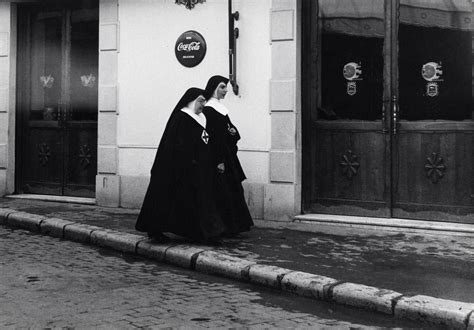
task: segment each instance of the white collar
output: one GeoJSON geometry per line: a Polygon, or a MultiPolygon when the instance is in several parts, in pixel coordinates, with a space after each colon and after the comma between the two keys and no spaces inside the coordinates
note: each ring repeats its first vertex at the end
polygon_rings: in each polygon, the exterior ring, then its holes
{"type": "Polygon", "coordinates": [[[206,106],[211,107],[224,116],[228,115],[229,113],[229,111],[227,107],[220,102],[217,98],[211,97],[211,98],[208,102],[207,100],[206,106]]]}
{"type": "Polygon", "coordinates": [[[197,114],[191,109],[187,107],[185,107],[180,110],[184,112],[187,114],[197,122],[204,128],[206,128],[207,121],[205,115],[202,113],[197,114]]]}

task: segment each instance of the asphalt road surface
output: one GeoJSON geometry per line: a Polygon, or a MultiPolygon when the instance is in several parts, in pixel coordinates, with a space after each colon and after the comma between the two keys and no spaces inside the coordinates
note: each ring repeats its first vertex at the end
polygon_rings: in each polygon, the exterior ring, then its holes
{"type": "Polygon", "coordinates": [[[390,317],[308,299],[292,295],[161,264],[131,255],[124,255],[107,250],[36,234],[21,230],[16,230],[0,227],[0,328],[86,328],[204,328],[326,328],[407,327],[415,327],[419,325],[394,319],[390,317]]]}

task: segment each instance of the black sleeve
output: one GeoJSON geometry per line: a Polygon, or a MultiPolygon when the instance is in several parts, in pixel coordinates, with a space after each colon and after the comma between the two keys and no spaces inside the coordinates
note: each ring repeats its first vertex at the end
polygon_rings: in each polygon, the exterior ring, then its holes
{"type": "Polygon", "coordinates": [[[229,148],[233,153],[237,153],[238,150],[237,143],[240,139],[240,135],[236,127],[231,122],[229,117],[227,117],[228,119],[228,129],[233,128],[236,130],[236,134],[235,135],[231,135],[230,132],[227,132],[227,141],[226,141],[229,148]]]}
{"type": "Polygon", "coordinates": [[[236,144],[240,139],[241,137],[238,130],[236,126],[231,122],[230,117],[227,118],[229,118],[228,120],[229,128],[234,128],[236,130],[236,134],[233,136],[229,134],[232,138],[232,139],[236,144]]]}

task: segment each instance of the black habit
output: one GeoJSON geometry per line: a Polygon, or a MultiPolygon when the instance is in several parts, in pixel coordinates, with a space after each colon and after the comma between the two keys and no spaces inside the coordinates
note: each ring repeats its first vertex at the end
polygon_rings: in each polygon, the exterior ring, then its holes
{"type": "Polygon", "coordinates": [[[178,103],[169,119],[159,145],[151,173],[150,183],[138,218],[135,227],[138,231],[147,232],[152,236],[158,236],[164,232],[168,232],[199,241],[204,241],[216,237],[225,231],[225,227],[216,209],[213,194],[213,183],[215,176],[209,142],[209,137],[205,128],[187,113],[180,110],[205,92],[201,89],[191,88],[185,94],[178,103]]]}
{"type": "MultiPolygon", "coordinates": [[[[224,163],[225,169],[223,174],[218,173],[215,187],[216,205],[222,220],[227,227],[226,234],[233,235],[245,231],[249,231],[251,226],[253,226],[253,221],[246,203],[242,183],[246,178],[237,155],[238,148],[236,143],[241,139],[237,129],[232,123],[228,115],[224,115],[212,107],[212,102],[208,102],[203,111],[207,119],[207,128],[209,133],[212,138],[210,145],[212,153],[213,167],[217,173],[217,164],[224,163]],[[235,134],[230,133],[234,130],[235,134]]],[[[206,97],[209,101],[217,87],[221,82],[228,83],[228,79],[221,76],[215,76],[210,78],[206,87],[206,97]]]]}

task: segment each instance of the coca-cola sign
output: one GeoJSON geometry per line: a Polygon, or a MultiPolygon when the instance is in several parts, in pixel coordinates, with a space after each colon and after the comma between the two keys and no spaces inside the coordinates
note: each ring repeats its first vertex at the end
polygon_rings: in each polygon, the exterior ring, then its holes
{"type": "Polygon", "coordinates": [[[204,59],[206,52],[206,43],[202,35],[195,31],[189,30],[180,35],[176,42],[175,47],[175,53],[176,57],[181,64],[186,67],[192,67],[196,66],[204,59]]]}

